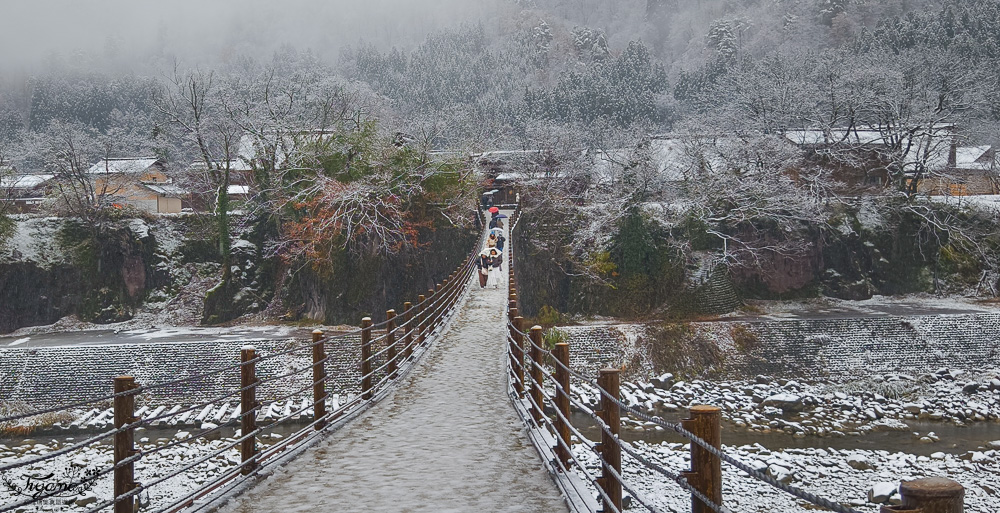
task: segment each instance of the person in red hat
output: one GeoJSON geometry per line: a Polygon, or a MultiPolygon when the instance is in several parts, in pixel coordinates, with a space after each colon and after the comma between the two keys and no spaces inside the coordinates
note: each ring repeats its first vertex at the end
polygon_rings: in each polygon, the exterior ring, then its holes
{"type": "Polygon", "coordinates": [[[502,228],[502,223],[499,219],[499,209],[496,207],[491,207],[489,210],[492,216],[489,224],[489,228],[491,229],[499,227],[502,228]]]}

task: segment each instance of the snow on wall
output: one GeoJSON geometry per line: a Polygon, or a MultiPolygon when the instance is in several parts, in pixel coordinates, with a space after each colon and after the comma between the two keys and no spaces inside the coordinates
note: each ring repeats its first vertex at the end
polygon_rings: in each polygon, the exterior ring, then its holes
{"type": "MultiPolygon", "coordinates": [[[[259,357],[279,352],[299,344],[302,349],[260,362],[256,369],[257,378],[263,380],[299,369],[311,368],[288,378],[262,384],[257,391],[258,401],[269,401],[307,386],[312,382],[311,350],[304,341],[259,340],[255,341],[230,341],[130,344],[0,349],[0,400],[22,400],[40,407],[64,404],[106,396],[112,392],[113,377],[121,375],[133,375],[138,384],[146,386],[175,380],[238,364],[241,346],[255,345],[259,357]]],[[[140,400],[159,405],[186,404],[196,400],[208,400],[239,389],[239,367],[234,367],[218,374],[166,387],[159,387],[142,392],[140,400]]],[[[359,385],[360,338],[352,335],[328,341],[325,345],[328,355],[333,355],[326,368],[329,379],[328,390],[332,393],[357,392],[359,385]]],[[[227,399],[239,401],[239,394],[227,399]]],[[[301,396],[312,394],[308,388],[301,396]]]]}
{"type": "MultiPolygon", "coordinates": [[[[784,321],[695,323],[691,326],[710,338],[719,339],[714,334],[730,332],[722,326],[743,325],[756,336],[758,343],[746,352],[737,351],[727,339],[718,341],[726,355],[723,371],[731,379],[747,379],[759,374],[790,377],[848,379],[882,373],[905,373],[915,375],[933,372],[942,367],[976,372],[1000,367],[1000,313],[975,313],[952,315],[898,316],[784,321]]],[[[626,332],[641,330],[641,325],[622,325],[578,326],[559,328],[570,334],[571,362],[575,369],[594,374],[603,365],[619,366],[628,353],[626,332]]]]}

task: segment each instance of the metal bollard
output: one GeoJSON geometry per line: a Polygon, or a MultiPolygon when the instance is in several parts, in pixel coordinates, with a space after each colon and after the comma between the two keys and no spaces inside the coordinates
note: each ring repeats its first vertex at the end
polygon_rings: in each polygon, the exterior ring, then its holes
{"type": "MultiPolygon", "coordinates": [[[[713,455],[696,443],[691,442],[691,470],[681,473],[691,485],[702,493],[710,500],[716,504],[722,504],[722,482],[721,459],[713,455]]],[[[690,408],[691,419],[681,419],[681,426],[717,449],[721,449],[721,408],[707,405],[697,405],[690,408]]],[[[699,499],[692,496],[692,513],[706,513],[714,511],[699,499]]]]}
{"type": "Polygon", "coordinates": [[[323,332],[317,329],[312,332],[313,380],[313,393],[315,430],[319,431],[326,426],[326,421],[322,420],[326,414],[325,406],[327,394],[326,390],[325,351],[323,340],[323,332]]]}
{"type": "Polygon", "coordinates": [[[395,333],[395,319],[396,313],[394,309],[386,310],[386,321],[387,364],[387,371],[391,379],[397,378],[397,363],[396,361],[397,353],[395,333]]]}
{"type": "Polygon", "coordinates": [[[370,317],[363,317],[361,325],[361,376],[362,374],[361,384],[362,400],[368,400],[372,398],[372,366],[371,357],[372,353],[371,342],[372,321],[370,317]]]}
{"type": "Polygon", "coordinates": [[[543,418],[542,403],[543,399],[542,388],[543,374],[541,366],[542,362],[542,353],[540,349],[542,342],[542,328],[535,324],[530,330],[529,335],[531,342],[531,346],[529,352],[532,363],[530,368],[529,373],[533,381],[531,385],[530,395],[533,400],[532,409],[532,416],[536,426],[541,427],[543,418]]]}
{"type": "Polygon", "coordinates": [[[555,397],[555,405],[561,416],[556,416],[556,432],[561,443],[557,442],[555,448],[555,453],[562,463],[562,468],[568,470],[570,463],[570,427],[567,420],[570,415],[570,401],[568,393],[570,384],[569,361],[569,344],[564,342],[555,344],[553,354],[558,363],[555,366],[555,380],[558,385],[555,397]]]}
{"type": "MultiPolygon", "coordinates": [[[[255,346],[244,346],[241,350],[240,382],[241,386],[241,436],[246,436],[256,431],[256,424],[257,404],[255,395],[257,380],[255,376],[255,346]]],[[[256,457],[257,453],[256,446],[256,435],[241,440],[241,458],[242,466],[241,471],[242,475],[249,475],[257,468],[256,457]]]]}
{"type": "Polygon", "coordinates": [[[884,506],[880,507],[880,513],[964,513],[964,486],[950,479],[933,477],[901,482],[899,489],[902,505],[898,506],[884,506]]]}
{"type": "MultiPolygon", "coordinates": [[[[114,433],[114,462],[116,466],[114,473],[114,493],[115,497],[114,508],[114,513],[133,513],[137,497],[131,497],[127,499],[117,499],[122,495],[127,493],[134,489],[137,485],[134,480],[134,462],[119,465],[122,461],[135,455],[136,451],[134,445],[134,426],[127,429],[114,433]]],[[[113,401],[114,424],[116,429],[120,429],[139,420],[134,416],[135,394],[130,392],[138,388],[132,376],[118,376],[113,379],[115,397],[113,401]]]]}
{"type": "MultiPolygon", "coordinates": [[[[600,449],[602,464],[602,477],[598,479],[598,484],[604,491],[616,511],[622,511],[622,484],[609,469],[613,469],[617,474],[621,476],[621,449],[617,440],[621,425],[619,404],[613,399],[620,399],[620,373],[619,369],[608,368],[599,370],[598,387],[605,392],[601,394],[601,409],[598,413],[603,421],[608,427],[608,431],[602,430],[600,449]]],[[[612,510],[602,508],[603,513],[612,510]]]]}

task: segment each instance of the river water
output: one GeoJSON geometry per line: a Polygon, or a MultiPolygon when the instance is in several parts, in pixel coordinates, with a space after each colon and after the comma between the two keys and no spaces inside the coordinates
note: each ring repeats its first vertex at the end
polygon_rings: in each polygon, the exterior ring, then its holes
{"type": "MultiPolygon", "coordinates": [[[[978,449],[988,442],[1000,439],[1000,425],[992,422],[981,422],[965,426],[933,421],[906,421],[910,431],[873,431],[858,435],[818,437],[814,436],[797,437],[781,432],[762,433],[741,428],[724,421],[722,425],[722,444],[734,446],[749,445],[757,443],[771,450],[779,450],[791,448],[820,448],[881,450],[920,455],[929,455],[936,452],[959,454],[978,449]],[[933,431],[941,440],[934,443],[921,443],[912,432],[918,432],[923,435],[933,431]]],[[[627,429],[624,425],[620,435],[627,441],[644,441],[649,443],[672,442],[688,442],[688,440],[673,432],[665,430],[643,430],[627,429]]],[[[600,440],[600,431],[586,414],[576,412],[571,415],[571,421],[589,440],[600,440]]],[[[677,422],[687,414],[679,412],[674,416],[663,419],[669,422],[677,422]]]]}

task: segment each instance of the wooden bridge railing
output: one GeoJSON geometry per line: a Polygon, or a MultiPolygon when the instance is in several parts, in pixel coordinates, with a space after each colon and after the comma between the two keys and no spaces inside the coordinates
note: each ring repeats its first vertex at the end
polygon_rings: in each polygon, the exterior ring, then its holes
{"type": "MultiPolygon", "coordinates": [[[[519,300],[515,266],[515,230],[518,220],[511,221],[511,236],[507,246],[509,277],[509,295],[507,311],[509,396],[529,429],[529,436],[572,508],[578,512],[621,512],[630,506],[640,506],[649,511],[661,511],[652,501],[623,479],[622,457],[624,453],[633,465],[642,466],[673,481],[692,495],[691,512],[729,512],[723,504],[722,485],[722,463],[726,462],[751,476],[814,505],[841,513],[860,513],[851,508],[779,482],[724,453],[721,442],[721,408],[699,404],[690,408],[690,418],[673,425],[622,403],[619,392],[619,369],[600,369],[596,380],[573,370],[570,365],[570,344],[563,342],[545,348],[542,328],[536,325],[527,330],[519,300]],[[652,462],[619,438],[622,414],[674,431],[691,440],[691,469],[677,472],[652,462]],[[571,397],[571,379],[592,384],[600,393],[600,410],[594,411],[571,397]],[[585,413],[601,431],[600,442],[589,441],[570,422],[572,412],[585,413]],[[588,467],[580,461],[578,453],[590,451],[600,458],[601,475],[593,475],[588,467]],[[598,502],[593,501],[591,489],[598,493],[598,502]],[[581,487],[580,476],[590,485],[581,487]],[[623,491],[628,491],[631,501],[626,501],[623,491]],[[578,441],[575,447],[571,439],[575,436],[578,441]]],[[[948,479],[933,478],[904,482],[899,488],[903,506],[882,506],[881,513],[962,513],[964,491],[961,485],[948,479]]]]}
{"type": "Polygon", "coordinates": [[[138,507],[148,505],[148,492],[177,477],[182,477],[215,458],[223,458],[234,449],[240,451],[239,463],[183,494],[156,505],[158,512],[197,511],[212,503],[212,498],[225,497],[249,485],[260,472],[299,453],[325,433],[351,419],[384,397],[447,327],[447,322],[457,311],[475,269],[474,260],[487,235],[484,229],[473,251],[452,273],[414,302],[404,302],[400,323],[395,310],[388,310],[383,321],[374,324],[369,316],[362,319],[360,329],[330,337],[315,329],[310,342],[262,356],[252,345],[240,349],[239,363],[166,382],[142,385],[129,375],[114,379],[114,393],[108,396],[0,418],[0,425],[37,416],[114,401],[114,429],[48,453],[0,464],[0,475],[87,449],[113,437],[113,464],[82,476],[73,482],[60,483],[59,490],[45,491],[0,505],[0,513],[13,511],[48,500],[66,489],[89,489],[103,477],[113,473],[114,498],[87,505],[82,511],[89,513],[112,510],[116,513],[133,513],[138,507]],[[177,408],[139,418],[135,415],[135,401],[150,390],[188,386],[229,373],[239,374],[241,387],[183,409],[177,408]],[[141,452],[134,447],[136,428],[156,426],[169,420],[208,411],[213,404],[235,398],[240,406],[217,424],[205,422],[200,431],[141,452]],[[328,368],[334,355],[326,350],[334,343],[347,343],[360,336],[359,392],[341,402],[338,397],[330,398],[328,368]],[[221,438],[221,430],[237,429],[235,437],[222,444],[204,444],[205,453],[184,460],[166,474],[143,481],[136,476],[135,463],[177,445],[221,438]],[[306,386],[286,392],[274,402],[286,402],[286,410],[273,418],[263,414],[257,393],[262,385],[285,382],[298,375],[311,376],[306,386]],[[264,379],[258,378],[257,365],[281,356],[294,354],[305,358],[310,364],[264,379]],[[307,424],[265,448],[257,440],[277,427],[306,419],[307,424]],[[291,403],[301,401],[298,407],[290,408],[291,403]]]}

